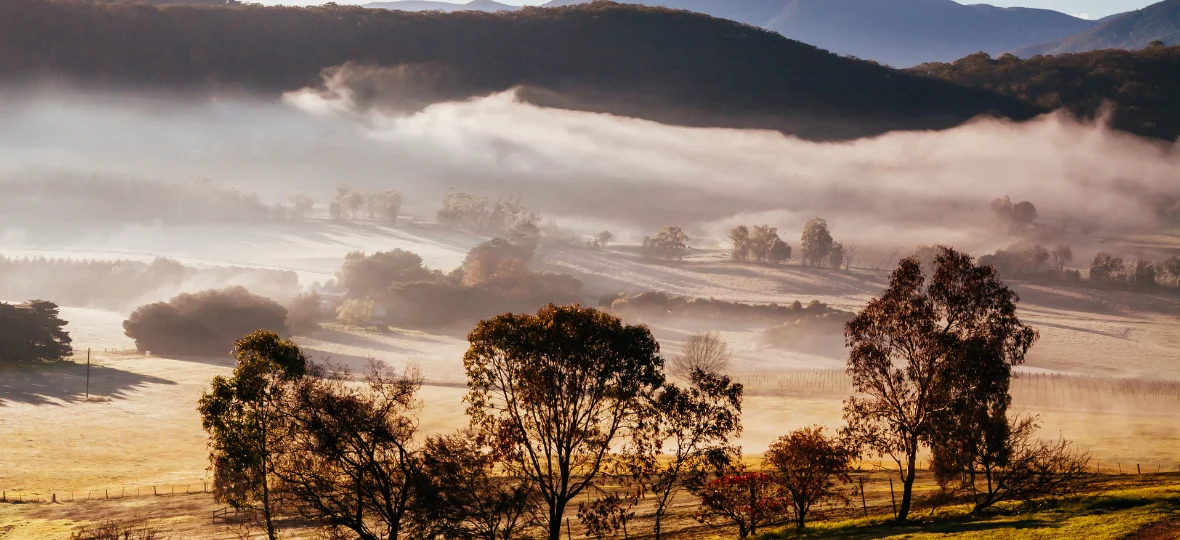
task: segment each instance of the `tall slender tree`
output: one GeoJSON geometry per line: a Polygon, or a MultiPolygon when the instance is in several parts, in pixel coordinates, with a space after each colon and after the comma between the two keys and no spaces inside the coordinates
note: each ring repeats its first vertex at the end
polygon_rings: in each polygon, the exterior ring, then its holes
{"type": "Polygon", "coordinates": [[[210,460],[214,475],[214,493],[217,499],[238,508],[261,509],[268,539],[275,540],[278,536],[275,524],[274,467],[283,440],[284,402],[291,392],[292,384],[307,372],[307,359],[295,344],[282,339],[274,332],[256,331],[235,342],[234,354],[238,363],[230,377],[216,376],[197,404],[203,427],[209,435],[210,460]]]}

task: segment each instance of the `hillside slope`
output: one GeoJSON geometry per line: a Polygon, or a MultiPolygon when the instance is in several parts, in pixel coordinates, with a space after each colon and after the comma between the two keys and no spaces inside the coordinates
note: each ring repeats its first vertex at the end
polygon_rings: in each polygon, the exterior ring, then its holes
{"type": "Polygon", "coordinates": [[[997,59],[984,54],[973,55],[949,64],[927,64],[907,70],[911,73],[929,76],[955,83],[987,89],[1047,108],[1064,108],[1080,116],[1095,118],[1109,106],[1113,127],[1142,135],[1171,140],[1180,137],[1180,89],[1180,46],[1150,48],[1137,51],[1109,50],[1053,56],[1039,56],[1023,60],[1009,54],[997,59]]]}
{"type": "MultiPolygon", "coordinates": [[[[890,65],[902,67],[933,61],[950,61],[981,51],[997,54],[1017,48],[1057,39],[1094,27],[1097,23],[1050,10],[1022,8],[1000,8],[988,5],[965,5],[949,0],[759,0],[626,0],[626,2],[694,11],[774,30],[785,36],[843,55],[852,55],[890,65]]],[[[577,5],[581,0],[553,0],[545,6],[577,5]]]]}
{"type": "Polygon", "coordinates": [[[362,7],[370,8],[409,11],[441,11],[445,12],[464,11],[480,11],[485,12],[514,11],[520,9],[520,6],[505,4],[491,0],[472,0],[466,3],[459,3],[429,0],[397,0],[385,2],[377,2],[366,4],[362,7]]]}
{"type": "Polygon", "coordinates": [[[1013,99],[840,57],[756,28],[692,13],[606,3],[555,9],[528,8],[513,12],[414,13],[328,5],[310,8],[248,6],[213,8],[9,0],[0,5],[0,68],[9,84],[50,75],[88,85],[144,85],[188,91],[242,90],[272,94],[320,84],[322,70],[348,63],[402,68],[376,75],[384,79],[360,81],[362,98],[378,103],[392,92],[415,106],[523,87],[524,98],[545,105],[618,114],[684,125],[767,128],[816,139],[853,138],[899,129],[934,129],[952,126],[983,113],[1025,119],[1042,111],[1013,99]]]}
{"type": "Polygon", "coordinates": [[[1154,41],[1162,41],[1167,45],[1180,45],[1180,0],[1166,0],[1141,9],[1105,19],[1096,27],[1062,39],[1039,45],[1015,49],[1014,54],[1021,57],[1029,57],[1037,55],[1051,55],[1109,49],[1139,50],[1146,47],[1154,41]]]}

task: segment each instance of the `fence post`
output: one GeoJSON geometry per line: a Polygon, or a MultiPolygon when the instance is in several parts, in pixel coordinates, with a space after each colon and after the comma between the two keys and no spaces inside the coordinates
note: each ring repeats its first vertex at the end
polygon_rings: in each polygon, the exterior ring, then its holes
{"type": "Polygon", "coordinates": [[[1140,465],[1137,462],[1136,466],[1137,470],[1137,474],[1142,474],[1141,471],[1140,465]]]}

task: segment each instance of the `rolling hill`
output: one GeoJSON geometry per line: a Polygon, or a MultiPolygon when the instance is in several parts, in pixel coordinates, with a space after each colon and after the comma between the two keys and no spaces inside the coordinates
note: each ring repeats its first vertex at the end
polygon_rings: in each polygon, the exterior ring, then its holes
{"type": "Polygon", "coordinates": [[[1142,9],[1103,19],[1099,25],[1088,30],[1048,43],[1016,49],[1013,54],[1025,58],[1037,55],[1052,55],[1108,49],[1120,49],[1135,50],[1145,48],[1154,41],[1161,41],[1168,45],[1180,45],[1180,0],[1166,0],[1142,9]]]}
{"type": "Polygon", "coordinates": [[[1024,61],[1012,55],[993,58],[985,54],[976,54],[951,63],[935,63],[918,66],[906,71],[959,84],[990,90],[1049,109],[1063,108],[1079,116],[1093,118],[1109,112],[1112,127],[1142,135],[1174,141],[1180,136],[1180,101],[1175,99],[1180,93],[1180,46],[1167,47],[1153,47],[1136,51],[1106,50],[1051,56],[1036,56],[1024,61]]]}
{"type": "MultiPolygon", "coordinates": [[[[768,0],[626,0],[635,3],[694,11],[770,29],[788,37],[843,55],[851,55],[894,66],[903,67],[934,61],[948,62],[980,51],[995,54],[1068,36],[1094,27],[1097,23],[1050,10],[1021,8],[1000,8],[988,5],[965,5],[949,0],[768,0]]],[[[579,0],[554,0],[545,6],[575,5],[579,0]]]]}
{"type": "Polygon", "coordinates": [[[812,139],[847,139],[902,129],[937,129],[953,126],[984,113],[1024,120],[1043,109],[986,90],[972,89],[843,57],[749,26],[684,11],[606,3],[551,9],[528,8],[512,12],[417,13],[330,5],[306,8],[245,5],[230,7],[162,6],[33,0],[8,0],[0,4],[0,68],[8,85],[51,79],[91,87],[147,87],[186,92],[244,91],[271,95],[321,84],[324,70],[345,64],[391,67],[395,70],[359,70],[356,95],[378,106],[399,98],[402,108],[520,88],[520,98],[543,105],[637,117],[671,124],[771,129],[812,139]]]}

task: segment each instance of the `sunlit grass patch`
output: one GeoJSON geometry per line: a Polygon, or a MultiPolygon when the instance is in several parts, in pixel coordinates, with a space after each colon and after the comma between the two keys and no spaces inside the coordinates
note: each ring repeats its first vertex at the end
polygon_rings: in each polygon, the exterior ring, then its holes
{"type": "Polygon", "coordinates": [[[1074,497],[1060,501],[1046,501],[1031,507],[1011,507],[994,514],[979,516],[969,515],[967,506],[955,506],[939,510],[931,515],[920,510],[911,514],[912,522],[902,525],[891,524],[889,515],[875,515],[864,518],[814,523],[800,536],[790,527],[760,536],[764,540],[794,538],[843,538],[856,539],[883,538],[914,539],[948,537],[982,540],[999,539],[1109,539],[1122,538],[1180,512],[1180,484],[1170,483],[1164,485],[1127,489],[1116,489],[1074,497]]]}

